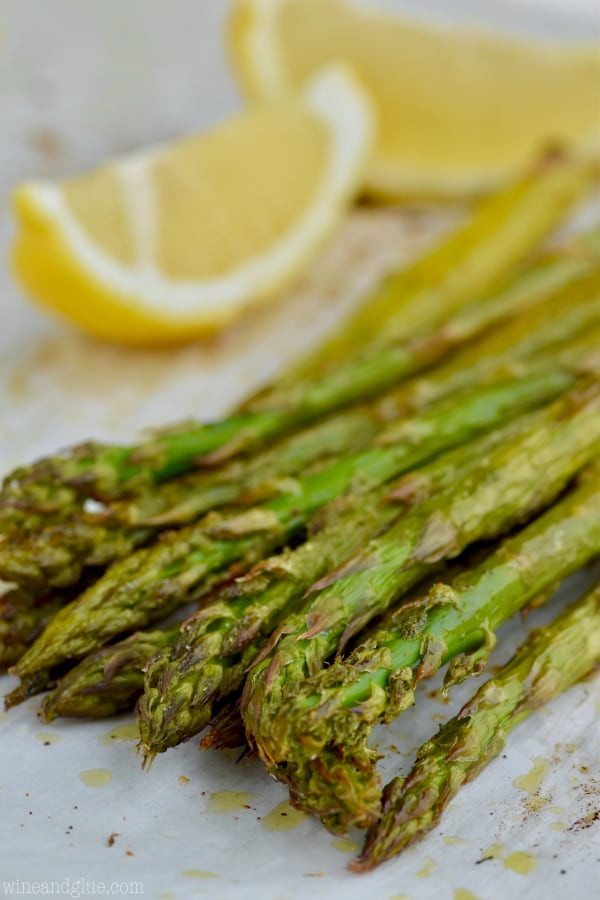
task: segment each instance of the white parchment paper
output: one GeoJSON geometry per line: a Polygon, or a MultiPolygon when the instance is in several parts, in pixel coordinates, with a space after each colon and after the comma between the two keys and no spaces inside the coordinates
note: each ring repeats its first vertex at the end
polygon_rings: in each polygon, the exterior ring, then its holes
{"type": "MultiPolygon", "coordinates": [[[[320,826],[281,807],[286,792],[254,762],[236,763],[236,753],[202,753],[194,741],[157,759],[150,772],[141,772],[127,717],[96,724],[63,721],[44,727],[36,720],[37,700],[0,717],[0,896],[36,893],[139,895],[166,900],[199,896],[228,900],[291,900],[297,898],[481,900],[599,898],[600,850],[600,684],[597,678],[582,683],[531,718],[511,736],[505,753],[455,799],[439,827],[420,845],[370,876],[355,877],[344,869],[353,845],[333,839],[320,826]]],[[[87,436],[123,441],[147,426],[189,416],[217,416],[311,342],[388,267],[416,249],[429,234],[443,227],[452,214],[400,216],[396,210],[362,210],[354,215],[303,283],[281,305],[259,312],[221,340],[168,352],[129,352],[89,340],[27,306],[1,263],[0,270],[0,471],[87,436]]],[[[7,195],[14,181],[31,174],[60,175],[130,147],[206,123],[236,105],[235,97],[215,35],[223,14],[222,0],[110,3],[23,0],[18,4],[0,4],[0,63],[2,139],[0,143],[0,256],[5,259],[10,237],[7,195]]],[[[409,769],[416,747],[476,689],[471,682],[454,691],[450,705],[441,702],[432,683],[419,691],[417,706],[376,736],[384,778],[409,769]]],[[[492,663],[506,659],[530,626],[550,618],[559,599],[521,623],[506,625],[492,663]]],[[[579,577],[563,591],[563,600],[583,586],[579,577]]],[[[1,693],[13,687],[11,678],[0,679],[1,693]]]]}

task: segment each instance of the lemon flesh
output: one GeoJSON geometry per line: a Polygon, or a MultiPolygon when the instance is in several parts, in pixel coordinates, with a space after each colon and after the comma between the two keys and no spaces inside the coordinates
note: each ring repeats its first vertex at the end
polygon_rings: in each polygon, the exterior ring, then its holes
{"type": "Polygon", "coordinates": [[[597,150],[600,137],[600,50],[598,46],[573,47],[556,43],[532,43],[472,30],[436,27],[367,10],[344,0],[235,0],[229,31],[231,54],[243,89],[251,99],[270,97],[299,85],[326,61],[343,59],[354,67],[371,94],[378,114],[378,138],[367,174],[366,188],[383,195],[414,193],[449,195],[485,190],[518,173],[541,151],[561,145],[597,150]]]}
{"type": "Polygon", "coordinates": [[[27,182],[15,190],[14,205],[19,228],[12,253],[16,274],[34,298],[97,336],[131,344],[162,344],[214,332],[232,321],[250,306],[266,300],[291,283],[335,229],[359,187],[372,135],[372,107],[359,84],[345,67],[333,66],[313,77],[300,96],[279,100],[250,109],[208,132],[110,163],[97,170],[63,182],[27,182]]]}

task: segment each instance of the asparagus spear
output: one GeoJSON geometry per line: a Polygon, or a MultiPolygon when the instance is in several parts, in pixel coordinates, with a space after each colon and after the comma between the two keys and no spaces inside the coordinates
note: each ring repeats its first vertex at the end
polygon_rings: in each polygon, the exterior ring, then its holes
{"type": "MultiPolygon", "coordinates": [[[[394,617],[342,661],[338,661],[305,682],[298,697],[289,701],[288,716],[294,719],[294,736],[321,762],[317,781],[310,768],[310,788],[305,774],[293,780],[294,799],[300,807],[318,814],[323,811],[327,825],[337,831],[357,820],[367,824],[378,814],[376,805],[363,804],[362,784],[367,780],[368,768],[365,762],[357,782],[351,762],[356,754],[361,760],[369,759],[368,739],[377,721],[389,722],[414,702],[414,687],[450,661],[445,688],[482,669],[499,626],[534,598],[553,590],[557,583],[600,553],[600,489],[596,478],[588,480],[515,536],[504,541],[496,552],[451,584],[438,584],[420,600],[399,609],[394,617]],[[323,765],[326,760],[336,760],[335,767],[323,765]]],[[[368,798],[370,803],[375,794],[377,775],[372,767],[368,798]]]]}
{"type": "Polygon", "coordinates": [[[231,504],[250,505],[285,490],[288,476],[295,476],[331,462],[338,456],[363,449],[380,429],[383,423],[377,410],[369,406],[359,406],[348,411],[334,415],[306,429],[281,440],[271,447],[248,459],[236,459],[215,471],[202,471],[158,485],[129,499],[111,505],[110,510],[116,517],[130,525],[170,525],[190,522],[212,509],[231,504]]]}
{"type": "MultiPolygon", "coordinates": [[[[533,428],[489,453],[470,473],[441,495],[403,518],[314,586],[302,611],[285,618],[272,638],[270,652],[252,669],[246,681],[242,710],[249,737],[272,773],[295,788],[301,777],[317,784],[331,760],[319,762],[321,747],[317,737],[304,729],[304,716],[298,728],[298,709],[304,704],[307,715],[314,701],[312,693],[304,694],[304,680],[321,669],[329,656],[342,648],[358,631],[425,575],[433,563],[456,556],[475,540],[492,537],[531,517],[554,499],[576,472],[593,459],[600,449],[600,381],[592,381],[555,404],[533,428]]],[[[378,791],[370,787],[372,766],[369,752],[357,747],[351,758],[360,781],[362,810],[377,808],[378,791]]]]}
{"type": "Polygon", "coordinates": [[[52,692],[45,697],[40,710],[40,716],[44,722],[50,722],[58,716],[98,719],[111,716],[121,712],[131,710],[143,689],[144,666],[155,654],[172,644],[179,633],[179,625],[147,632],[137,632],[125,639],[89,655],[59,680],[52,692]]]}
{"type": "Polygon", "coordinates": [[[600,663],[600,586],[597,586],[568,607],[550,625],[532,632],[510,661],[476,693],[454,718],[441,727],[437,735],[418,749],[416,764],[406,779],[397,777],[384,789],[382,817],[369,829],[361,856],[348,867],[355,872],[364,872],[397,855],[413,842],[421,838],[437,824],[444,810],[463,784],[477,776],[501,751],[510,732],[536,710],[573,685],[600,663]]]}
{"type": "Polygon", "coordinates": [[[243,722],[241,717],[239,696],[224,705],[212,720],[210,729],[202,739],[200,745],[203,750],[215,749],[220,750],[247,747],[243,722]]]}
{"type": "Polygon", "coordinates": [[[528,311],[527,316],[520,316],[504,324],[472,345],[468,345],[448,361],[417,378],[410,380],[379,400],[382,415],[389,420],[407,415],[468,386],[511,374],[516,375],[531,367],[550,359],[569,365],[582,365],[598,370],[600,323],[600,298],[596,295],[581,295],[581,286],[575,285],[545,300],[528,311]]]}
{"type": "MultiPolygon", "coordinates": [[[[225,576],[242,572],[299,533],[316,511],[350,489],[365,491],[392,478],[423,456],[422,449],[401,445],[375,448],[345,458],[295,483],[287,494],[276,497],[263,505],[229,516],[212,513],[201,523],[163,535],[155,546],[140,550],[110,567],[102,578],[58,614],[38,640],[19,661],[14,670],[23,683],[5,699],[8,707],[45,688],[52,668],[68,660],[81,658],[126,631],[141,628],[166,616],[225,576]]],[[[519,408],[541,402],[565,386],[564,373],[557,372],[532,381],[516,399],[513,392],[500,390],[494,402],[503,409],[519,408]]]]}
{"type": "Polygon", "coordinates": [[[16,469],[3,479],[0,495],[0,531],[4,534],[16,528],[29,531],[39,527],[42,517],[65,515],[81,510],[82,504],[80,495],[74,488],[60,482],[41,479],[30,480],[30,466],[24,466],[16,469]],[[27,489],[23,487],[27,481],[27,489]]]}
{"type": "MultiPolygon", "coordinates": [[[[370,536],[390,521],[390,511],[376,502],[359,494],[330,511],[330,523],[299,548],[273,558],[223,593],[188,620],[173,650],[158,655],[148,670],[144,693],[139,706],[140,730],[145,753],[153,754],[190,738],[205,726],[213,715],[213,704],[238,688],[248,666],[256,657],[281,615],[304,594],[311,584],[353,552],[370,536]]],[[[573,376],[555,372],[549,381],[547,375],[505,381],[468,392],[433,406],[417,417],[400,423],[380,435],[380,444],[392,446],[395,459],[394,475],[413,467],[445,449],[465,443],[487,429],[491,429],[527,407],[549,399],[556,390],[568,388],[573,376]]],[[[444,468],[436,467],[435,471],[456,472],[457,467],[444,456],[444,468]]],[[[460,458],[466,466],[470,455],[463,450],[460,458]]],[[[419,478],[431,478],[431,473],[423,472],[419,478]]]]}
{"type": "Polygon", "coordinates": [[[527,257],[526,244],[531,249],[550,232],[589,183],[589,175],[576,164],[555,156],[541,161],[529,175],[484,200],[466,221],[402,271],[391,274],[346,323],[337,329],[334,336],[285,372],[273,383],[246,404],[251,409],[277,406],[282,393],[302,380],[322,375],[361,350],[366,342],[384,332],[393,332],[397,337],[405,338],[423,331],[434,329],[463,305],[483,294],[521,260],[527,257]]]}
{"type": "Polygon", "coordinates": [[[60,598],[47,597],[41,598],[36,601],[29,597],[22,595],[18,590],[11,590],[0,599],[0,671],[4,670],[15,663],[40,634],[51,619],[64,603],[60,598]]]}
{"type": "Polygon", "coordinates": [[[364,447],[377,430],[379,418],[376,412],[363,407],[341,414],[315,426],[293,440],[287,439],[247,463],[235,462],[224,474],[204,473],[174,485],[167,483],[160,491],[148,492],[134,499],[119,513],[122,519],[129,518],[129,522],[118,522],[119,515],[115,510],[104,507],[88,512],[84,510],[64,521],[60,517],[31,532],[8,534],[0,545],[0,578],[19,583],[28,590],[46,590],[48,585],[61,588],[78,582],[85,568],[103,567],[130,554],[134,549],[148,542],[160,527],[165,528],[171,520],[188,521],[198,517],[202,512],[229,502],[250,503],[255,495],[274,493],[286,486],[279,479],[303,470],[321,456],[326,459],[345,449],[349,451],[364,447]]]}
{"type": "Polygon", "coordinates": [[[319,373],[302,382],[294,379],[291,389],[270,409],[239,413],[214,424],[176,427],[139,446],[111,446],[89,442],[60,455],[48,457],[7,477],[3,493],[12,503],[30,501],[44,485],[60,482],[74,486],[81,492],[104,498],[113,497],[147,484],[173,477],[205,461],[221,460],[257,447],[288,430],[304,425],[321,415],[375,394],[442,357],[452,345],[423,339],[433,315],[434,322],[441,320],[494,285],[500,276],[526,258],[531,249],[555,226],[567,206],[578,196],[590,177],[587,169],[573,163],[556,161],[543,167],[534,177],[504,191],[474,221],[417,267],[410,268],[392,288],[393,298],[375,299],[373,305],[379,329],[385,328],[386,344],[376,339],[374,349],[323,375],[319,373]],[[400,317],[383,310],[393,310],[399,294],[408,296],[417,321],[409,326],[405,304],[400,317]],[[403,343],[402,338],[408,333],[412,339],[403,343]]]}
{"type": "Polygon", "coordinates": [[[150,528],[125,528],[117,523],[106,521],[103,515],[94,516],[81,513],[65,521],[51,522],[38,530],[29,533],[10,535],[0,545],[0,578],[20,585],[29,592],[45,592],[49,588],[66,588],[79,582],[85,568],[101,568],[132,553],[136,548],[149,541],[155,530],[150,528]]]}

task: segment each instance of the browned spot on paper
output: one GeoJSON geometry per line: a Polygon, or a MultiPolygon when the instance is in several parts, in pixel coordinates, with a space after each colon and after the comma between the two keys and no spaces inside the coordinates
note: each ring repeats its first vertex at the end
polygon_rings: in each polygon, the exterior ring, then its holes
{"type": "Polygon", "coordinates": [[[571,832],[576,832],[590,828],[593,825],[600,820],[600,807],[588,813],[569,826],[567,830],[571,832]]]}
{"type": "Polygon", "coordinates": [[[36,151],[45,162],[52,163],[64,156],[66,148],[63,140],[57,132],[48,127],[42,126],[35,128],[29,132],[27,140],[31,148],[36,151]]]}

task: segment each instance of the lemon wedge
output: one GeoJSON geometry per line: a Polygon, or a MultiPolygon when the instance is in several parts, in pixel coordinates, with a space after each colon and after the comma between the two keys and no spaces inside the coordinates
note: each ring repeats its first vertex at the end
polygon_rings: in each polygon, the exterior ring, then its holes
{"type": "Polygon", "coordinates": [[[13,265],[24,286],[37,300],[97,336],[131,344],[163,344],[220,330],[252,305],[274,296],[297,276],[337,226],[361,182],[372,136],[372,112],[369,100],[346,66],[330,66],[309,80],[300,96],[281,99],[246,111],[210,131],[116,161],[85,175],[61,182],[31,181],[17,187],[13,197],[19,228],[13,250],[13,265]]]}
{"type": "Polygon", "coordinates": [[[537,154],[557,145],[597,151],[600,135],[600,50],[596,44],[577,47],[556,43],[533,43],[473,30],[444,28],[393,17],[343,0],[234,0],[229,31],[231,56],[242,87],[249,99],[265,99],[300,85],[318,67],[331,60],[343,60],[352,65],[372,95],[378,116],[378,137],[366,176],[366,188],[378,195],[428,194],[442,197],[484,191],[517,174],[537,154]]]}

